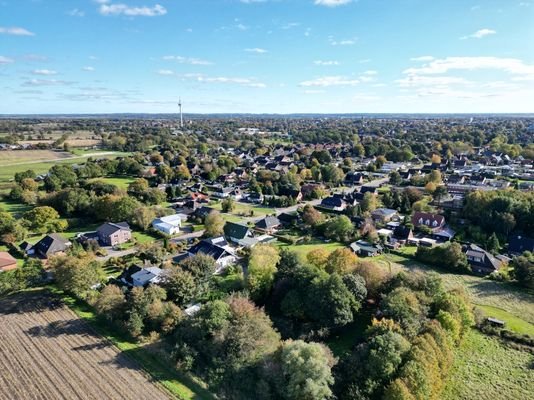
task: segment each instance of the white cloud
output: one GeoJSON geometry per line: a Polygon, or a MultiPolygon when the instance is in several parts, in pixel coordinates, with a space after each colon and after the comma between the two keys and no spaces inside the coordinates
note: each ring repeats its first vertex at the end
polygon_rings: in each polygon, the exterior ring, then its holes
{"type": "Polygon", "coordinates": [[[336,40],[331,37],[329,37],[329,41],[332,46],[347,46],[356,44],[357,40],[357,38],[352,38],[340,40],[336,40]]]}
{"type": "Polygon", "coordinates": [[[67,14],[74,17],[83,17],[85,16],[85,12],[76,8],[71,10],[70,10],[67,14]]]}
{"type": "Polygon", "coordinates": [[[243,51],[248,52],[260,54],[263,54],[269,52],[265,49],[261,48],[248,48],[243,51]]]}
{"type": "Polygon", "coordinates": [[[35,34],[23,28],[19,27],[0,27],[0,34],[3,34],[17,36],[34,36],[35,34]]]}
{"type": "Polygon", "coordinates": [[[32,74],[37,75],[56,75],[57,73],[57,71],[45,69],[37,69],[32,71],[32,74]]]}
{"type": "Polygon", "coordinates": [[[138,16],[152,17],[161,16],[167,14],[166,8],[158,4],[157,4],[152,7],[144,6],[131,6],[124,4],[111,4],[107,1],[99,1],[100,4],[99,13],[106,16],[113,15],[138,16]]]}
{"type": "Polygon", "coordinates": [[[254,78],[229,77],[223,76],[207,76],[202,74],[194,73],[187,73],[180,76],[187,80],[194,80],[198,82],[207,83],[233,84],[246,87],[255,88],[264,88],[268,86],[254,78]]]}
{"type": "Polygon", "coordinates": [[[4,56],[0,56],[0,65],[2,65],[9,64],[14,62],[14,60],[6,57],[4,56]]]}
{"type": "Polygon", "coordinates": [[[361,82],[357,79],[353,79],[341,76],[326,76],[310,80],[301,82],[298,86],[307,87],[322,87],[343,86],[355,86],[361,82]]]}
{"type": "Polygon", "coordinates": [[[305,92],[303,93],[308,94],[318,94],[326,92],[323,90],[312,89],[308,89],[303,91],[305,92]]]}
{"type": "Polygon", "coordinates": [[[163,60],[170,61],[175,61],[181,64],[200,65],[212,65],[212,63],[208,61],[196,58],[177,56],[168,55],[163,57],[163,60]]]}
{"type": "Polygon", "coordinates": [[[330,7],[335,7],[347,4],[352,2],[352,0],[315,0],[314,4],[318,5],[330,7]]]}
{"type": "Polygon", "coordinates": [[[87,72],[91,72],[95,71],[95,68],[91,66],[84,66],[82,69],[82,70],[87,72]]]}
{"type": "Polygon", "coordinates": [[[437,76],[425,76],[411,75],[407,77],[396,81],[400,87],[410,87],[433,86],[444,86],[454,84],[469,84],[469,81],[463,78],[459,77],[437,76]]]}
{"type": "Polygon", "coordinates": [[[410,68],[403,71],[404,74],[413,75],[421,75],[444,74],[452,70],[466,70],[470,71],[487,69],[498,70],[515,75],[534,75],[534,65],[525,64],[522,60],[511,58],[487,57],[448,57],[443,59],[437,59],[419,68],[410,68]]]}
{"type": "Polygon", "coordinates": [[[170,70],[165,70],[161,69],[163,70],[159,70],[158,69],[157,74],[164,76],[171,76],[175,74],[174,71],[170,70]]]}
{"type": "Polygon", "coordinates": [[[281,29],[286,30],[287,30],[300,26],[301,24],[297,22],[291,22],[282,26],[281,29]]]}
{"type": "Polygon", "coordinates": [[[473,38],[480,39],[487,36],[492,35],[498,33],[494,30],[485,28],[483,29],[481,29],[470,35],[464,36],[460,38],[463,40],[470,38],[473,38]]]}
{"type": "Polygon", "coordinates": [[[419,61],[424,62],[433,61],[435,58],[432,56],[418,56],[420,57],[414,57],[409,59],[412,61],[419,61]]]}
{"type": "Polygon", "coordinates": [[[57,86],[70,85],[74,83],[74,82],[52,79],[32,79],[23,83],[23,86],[57,86]]]}
{"type": "Polygon", "coordinates": [[[375,70],[368,70],[364,72],[363,75],[373,76],[378,74],[379,73],[375,70]]]}
{"type": "Polygon", "coordinates": [[[315,65],[326,66],[335,66],[339,65],[339,63],[338,61],[330,60],[327,61],[323,60],[317,60],[313,62],[315,65]]]}

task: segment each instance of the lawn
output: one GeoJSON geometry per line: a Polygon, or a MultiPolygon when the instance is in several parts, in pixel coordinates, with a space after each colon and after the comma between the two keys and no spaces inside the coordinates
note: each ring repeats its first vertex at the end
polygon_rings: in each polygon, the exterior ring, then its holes
{"type": "Polygon", "coordinates": [[[393,271],[398,271],[402,270],[409,271],[417,270],[426,271],[434,271],[439,273],[443,280],[446,288],[463,287],[470,296],[472,302],[476,305],[495,307],[504,311],[531,324],[534,324],[534,292],[525,288],[521,288],[512,283],[493,281],[479,276],[456,274],[422,264],[410,258],[405,257],[393,254],[386,254],[372,259],[383,266],[393,271]]]}
{"type": "Polygon", "coordinates": [[[118,188],[126,190],[127,189],[129,184],[133,182],[134,182],[135,178],[129,177],[106,177],[104,178],[97,178],[90,180],[90,182],[99,181],[100,181],[117,186],[118,188]]]}
{"type": "MultiPolygon", "coordinates": [[[[254,216],[261,216],[275,214],[277,209],[271,207],[267,207],[258,205],[254,205],[246,204],[238,202],[235,202],[235,207],[231,214],[235,216],[239,216],[243,215],[249,217],[252,210],[254,216]]],[[[217,202],[209,205],[209,207],[221,211],[221,202],[217,202]]]]}
{"type": "Polygon", "coordinates": [[[164,387],[178,399],[187,400],[191,400],[214,399],[215,397],[207,390],[195,378],[178,371],[168,358],[160,356],[162,354],[151,351],[150,346],[137,343],[131,341],[115,330],[108,324],[98,319],[92,309],[87,305],[77,300],[53,287],[51,291],[60,296],[68,307],[75,312],[78,316],[86,321],[101,335],[110,341],[125,354],[138,362],[141,366],[153,379],[164,387]]]}
{"type": "Polygon", "coordinates": [[[308,253],[319,248],[324,249],[331,252],[339,248],[346,247],[342,244],[337,242],[332,242],[326,243],[322,241],[316,240],[310,243],[306,244],[302,244],[292,245],[286,243],[278,242],[276,243],[280,248],[284,248],[292,251],[296,253],[302,262],[306,262],[306,258],[308,253]]]}
{"type": "Polygon", "coordinates": [[[498,339],[486,336],[472,329],[466,336],[462,345],[457,349],[454,364],[450,373],[448,381],[440,398],[444,400],[474,399],[487,400],[507,400],[532,399],[534,391],[534,375],[532,355],[528,353],[510,348],[503,344],[498,339]]]}
{"type": "Polygon", "coordinates": [[[0,197],[0,209],[2,209],[15,215],[19,216],[21,215],[32,208],[31,206],[17,202],[11,201],[11,200],[0,197]]]}
{"type": "Polygon", "coordinates": [[[485,315],[488,317],[493,317],[501,320],[506,322],[505,328],[520,334],[526,334],[532,336],[534,339],[534,325],[522,319],[517,317],[501,308],[484,305],[477,305],[477,307],[484,311],[485,315]]]}
{"type": "Polygon", "coordinates": [[[134,240],[141,244],[143,244],[157,241],[163,239],[160,237],[154,236],[150,234],[142,232],[134,231],[132,236],[134,240]]]}

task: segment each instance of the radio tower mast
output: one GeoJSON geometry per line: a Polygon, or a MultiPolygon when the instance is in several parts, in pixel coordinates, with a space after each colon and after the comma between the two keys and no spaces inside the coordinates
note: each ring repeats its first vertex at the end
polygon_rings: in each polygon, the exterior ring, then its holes
{"type": "Polygon", "coordinates": [[[179,103],[178,103],[180,114],[180,127],[183,128],[183,122],[182,105],[181,98],[179,98],[179,103]]]}

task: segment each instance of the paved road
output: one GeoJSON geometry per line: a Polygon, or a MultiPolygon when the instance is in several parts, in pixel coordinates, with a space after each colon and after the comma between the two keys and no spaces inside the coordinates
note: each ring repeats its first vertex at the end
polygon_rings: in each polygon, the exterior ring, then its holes
{"type": "Polygon", "coordinates": [[[137,252],[137,248],[134,247],[126,250],[115,251],[117,250],[106,249],[108,253],[106,256],[98,257],[96,257],[96,260],[103,262],[107,261],[111,258],[118,258],[133,254],[137,252]]]}
{"type": "Polygon", "coordinates": [[[183,235],[170,239],[170,241],[175,243],[188,240],[191,239],[199,238],[200,237],[204,234],[204,230],[200,230],[195,232],[187,233],[183,235]]]}

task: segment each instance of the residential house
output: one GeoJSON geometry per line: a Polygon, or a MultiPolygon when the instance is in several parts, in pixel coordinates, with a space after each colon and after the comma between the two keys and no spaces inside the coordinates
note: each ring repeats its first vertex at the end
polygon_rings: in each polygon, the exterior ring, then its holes
{"type": "Polygon", "coordinates": [[[266,233],[271,234],[275,232],[280,226],[281,224],[280,220],[277,217],[273,216],[267,216],[257,222],[256,221],[255,227],[256,229],[266,233]]]}
{"type": "Polygon", "coordinates": [[[360,256],[367,257],[372,257],[377,256],[383,252],[383,248],[381,245],[375,244],[370,243],[363,240],[359,240],[350,244],[350,246],[353,252],[360,256]]]}
{"type": "Polygon", "coordinates": [[[152,221],[152,228],[167,235],[174,235],[180,232],[180,229],[182,221],[181,217],[177,214],[166,216],[159,218],[157,218],[152,221]]]}
{"type": "Polygon", "coordinates": [[[262,204],[264,200],[264,198],[263,194],[255,192],[253,192],[249,194],[246,199],[251,203],[258,204],[262,204]]]}
{"type": "Polygon", "coordinates": [[[432,237],[437,240],[442,241],[450,241],[455,235],[455,231],[449,227],[445,226],[437,230],[432,233],[432,237]]]}
{"type": "Polygon", "coordinates": [[[17,260],[13,257],[7,252],[0,252],[0,272],[8,271],[17,268],[17,260]]]}
{"type": "Polygon", "coordinates": [[[224,236],[230,241],[237,244],[242,245],[246,247],[251,247],[256,243],[253,238],[253,234],[249,227],[245,225],[227,221],[224,227],[224,236]]]}
{"type": "Polygon", "coordinates": [[[105,246],[114,246],[122,244],[128,242],[132,237],[132,232],[127,222],[123,222],[117,223],[108,222],[100,226],[97,230],[98,237],[100,242],[105,246]]]}
{"type": "Polygon", "coordinates": [[[473,272],[477,274],[486,275],[499,270],[503,263],[488,252],[478,246],[473,244],[470,244],[463,247],[463,250],[467,257],[467,261],[471,268],[473,272]]]}
{"type": "Polygon", "coordinates": [[[194,211],[192,214],[193,216],[198,218],[202,220],[203,220],[213,211],[217,211],[211,207],[203,206],[194,210],[194,211]]]}
{"type": "Polygon", "coordinates": [[[206,239],[199,242],[188,250],[188,256],[192,256],[198,254],[203,254],[212,257],[216,263],[216,269],[215,273],[217,274],[221,272],[230,265],[235,263],[238,259],[224,238],[220,237],[221,238],[206,239]]]}
{"type": "Polygon", "coordinates": [[[425,226],[433,231],[436,231],[442,228],[445,224],[445,219],[442,215],[429,213],[425,212],[415,212],[412,218],[412,223],[414,227],[419,228],[425,226]]]}
{"type": "Polygon", "coordinates": [[[333,196],[332,196],[324,198],[321,202],[321,207],[335,211],[342,211],[346,209],[347,208],[347,204],[342,198],[333,196]]]}
{"type": "Polygon", "coordinates": [[[165,271],[157,267],[149,267],[145,268],[134,265],[132,265],[123,272],[116,280],[127,286],[132,287],[146,287],[151,284],[159,284],[162,280],[165,274],[165,271]]]}
{"type": "Polygon", "coordinates": [[[509,237],[508,252],[511,254],[519,255],[526,251],[534,252],[534,239],[525,236],[520,234],[514,234],[509,237]]]}
{"type": "Polygon", "coordinates": [[[297,224],[299,220],[299,215],[296,213],[282,213],[277,217],[282,225],[287,226],[292,226],[297,224]]]}
{"type": "Polygon", "coordinates": [[[361,173],[357,172],[348,172],[345,177],[345,184],[350,185],[363,185],[365,176],[361,173]]]}
{"type": "Polygon", "coordinates": [[[374,222],[386,223],[389,222],[397,217],[398,217],[398,213],[396,210],[385,208],[378,208],[371,212],[371,216],[374,222]]]}
{"type": "Polygon", "coordinates": [[[409,240],[413,238],[413,233],[411,229],[405,226],[400,225],[396,227],[395,227],[393,231],[393,239],[401,244],[407,244],[409,240]]]}
{"type": "Polygon", "coordinates": [[[37,256],[46,259],[52,256],[65,254],[66,250],[73,244],[71,242],[60,235],[56,233],[52,233],[47,235],[40,240],[32,247],[28,249],[28,254],[37,256]]]}

